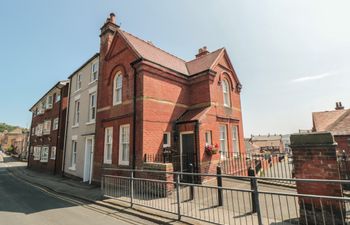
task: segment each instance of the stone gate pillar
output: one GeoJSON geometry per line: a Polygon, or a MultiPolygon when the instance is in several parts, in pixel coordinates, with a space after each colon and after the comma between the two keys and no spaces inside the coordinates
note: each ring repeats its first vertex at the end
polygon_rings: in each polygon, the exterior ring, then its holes
{"type": "MultiPolygon", "coordinates": [[[[295,178],[304,179],[325,179],[340,180],[340,175],[336,155],[336,146],[337,146],[331,133],[327,132],[320,133],[298,134],[291,135],[291,146],[293,155],[294,171],[295,178]]],[[[315,198],[299,197],[300,219],[301,224],[313,225],[314,224],[345,224],[344,222],[345,208],[343,202],[335,200],[315,198]]],[[[333,196],[342,197],[343,195],[341,184],[315,182],[304,182],[298,181],[296,183],[298,195],[299,194],[333,196]]]]}

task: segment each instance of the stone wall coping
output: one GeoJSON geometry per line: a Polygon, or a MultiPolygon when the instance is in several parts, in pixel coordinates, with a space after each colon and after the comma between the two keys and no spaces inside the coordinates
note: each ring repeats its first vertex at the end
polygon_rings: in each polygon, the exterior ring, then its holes
{"type": "Polygon", "coordinates": [[[292,134],[290,138],[291,144],[289,145],[293,148],[294,147],[308,147],[312,146],[319,147],[332,146],[336,146],[337,144],[334,139],[333,135],[329,132],[313,132],[315,133],[301,134],[292,134]]]}

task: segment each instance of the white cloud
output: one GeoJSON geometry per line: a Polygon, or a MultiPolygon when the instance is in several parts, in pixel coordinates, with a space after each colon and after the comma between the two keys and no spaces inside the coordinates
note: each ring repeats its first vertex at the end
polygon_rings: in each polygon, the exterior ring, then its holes
{"type": "Polygon", "coordinates": [[[306,76],[298,78],[292,80],[292,82],[304,82],[313,80],[317,80],[322,79],[327,77],[336,75],[336,73],[324,73],[320,74],[311,76],[306,76]]]}

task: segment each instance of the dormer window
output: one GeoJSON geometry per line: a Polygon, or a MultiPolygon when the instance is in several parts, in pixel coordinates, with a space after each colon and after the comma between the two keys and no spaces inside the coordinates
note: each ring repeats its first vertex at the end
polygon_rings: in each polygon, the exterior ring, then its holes
{"type": "Polygon", "coordinates": [[[117,105],[122,103],[122,74],[118,72],[114,79],[113,86],[113,105],[117,105]]]}
{"type": "Polygon", "coordinates": [[[231,106],[230,102],[230,98],[229,85],[227,81],[228,80],[222,80],[222,86],[223,96],[224,106],[229,107],[231,106]]]}

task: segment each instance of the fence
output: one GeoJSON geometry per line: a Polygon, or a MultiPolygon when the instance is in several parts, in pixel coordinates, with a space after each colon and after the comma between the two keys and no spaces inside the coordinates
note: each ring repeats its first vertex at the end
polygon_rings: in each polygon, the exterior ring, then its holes
{"type": "MultiPolygon", "coordinates": [[[[220,165],[222,168],[222,174],[241,176],[248,176],[248,168],[253,168],[255,172],[256,176],[262,177],[281,178],[293,178],[293,158],[291,154],[283,153],[268,153],[254,154],[252,153],[246,154],[231,152],[227,152],[223,153],[219,153],[223,156],[220,159],[220,165]]],[[[158,154],[144,154],[144,162],[157,162],[164,163],[171,162],[173,163],[177,161],[173,159],[171,154],[156,153],[158,154]]],[[[281,183],[294,185],[295,183],[293,181],[285,180],[275,180],[274,183],[281,183]]],[[[176,166],[173,168],[177,168],[176,166]]]]}
{"type": "MultiPolygon", "coordinates": [[[[176,214],[180,220],[182,216],[217,224],[259,224],[304,224],[308,225],[315,224],[348,224],[350,220],[349,216],[350,210],[350,198],[344,197],[298,194],[294,188],[284,188],[283,190],[273,189],[268,185],[262,185],[260,181],[273,181],[277,178],[234,176],[215,174],[194,174],[188,173],[114,169],[105,169],[109,173],[121,174],[125,176],[115,175],[104,175],[102,179],[102,188],[104,196],[127,202],[132,205],[138,205],[176,214]],[[205,184],[184,183],[180,181],[182,176],[208,176],[216,179],[211,179],[205,184]],[[169,181],[149,179],[154,173],[170,174],[174,176],[174,180],[169,181]]],[[[278,178],[279,181],[306,182],[316,182],[338,184],[349,184],[350,181],[334,180],[322,180],[288,179],[278,178]]]]}

